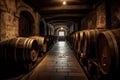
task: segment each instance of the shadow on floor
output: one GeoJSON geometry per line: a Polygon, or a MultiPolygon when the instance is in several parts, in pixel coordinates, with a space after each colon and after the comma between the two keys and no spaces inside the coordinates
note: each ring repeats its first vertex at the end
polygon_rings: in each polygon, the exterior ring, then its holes
{"type": "Polygon", "coordinates": [[[8,78],[16,77],[27,72],[23,66],[17,65],[1,65],[0,68],[0,80],[4,80],[8,78]]]}

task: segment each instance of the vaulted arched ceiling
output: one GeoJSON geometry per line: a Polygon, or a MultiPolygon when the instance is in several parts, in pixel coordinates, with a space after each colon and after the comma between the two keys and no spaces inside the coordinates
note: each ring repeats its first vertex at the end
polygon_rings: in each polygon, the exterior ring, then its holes
{"type": "Polygon", "coordinates": [[[51,21],[53,25],[57,25],[58,23],[58,25],[63,24],[61,25],[65,24],[68,25],[70,21],[71,22],[75,22],[79,21],[91,11],[93,10],[93,5],[98,3],[98,2],[102,0],[24,0],[25,2],[31,6],[37,11],[39,12],[39,13],[42,17],[43,18],[44,18],[46,22],[51,23],[51,21]],[[66,5],[61,4],[63,3],[61,2],[66,1],[66,5]],[[64,21],[65,20],[67,21],[64,21]]]}

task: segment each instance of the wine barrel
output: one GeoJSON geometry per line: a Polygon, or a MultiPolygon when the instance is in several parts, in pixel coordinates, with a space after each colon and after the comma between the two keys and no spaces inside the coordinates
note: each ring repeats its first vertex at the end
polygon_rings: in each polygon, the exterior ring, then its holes
{"type": "Polygon", "coordinates": [[[6,63],[11,63],[9,64],[14,63],[27,63],[25,62],[29,63],[34,62],[37,60],[38,56],[38,44],[36,40],[28,38],[18,37],[19,38],[15,38],[8,40],[5,41],[0,43],[0,52],[1,50],[0,56],[1,62],[6,63]]]}
{"type": "Polygon", "coordinates": [[[31,36],[30,38],[37,40],[39,47],[39,55],[42,56],[44,52],[45,54],[47,50],[47,41],[45,37],[41,36],[31,36]]]}
{"type": "MultiPolygon", "coordinates": [[[[54,39],[55,40],[54,36],[50,35],[49,36],[45,36],[47,44],[46,48],[47,50],[47,51],[51,49],[53,44],[55,43],[54,39]]],[[[57,35],[56,37],[56,42],[57,40],[57,35]]]]}
{"type": "Polygon", "coordinates": [[[78,34],[78,41],[77,45],[78,47],[77,52],[78,60],[81,56],[82,58],[81,48],[82,42],[81,44],[83,37],[83,31],[79,31],[78,34]]]}
{"type": "Polygon", "coordinates": [[[68,37],[68,41],[71,48],[72,48],[72,47],[73,43],[72,45],[73,39],[73,35],[71,33],[68,37]]]}
{"type": "Polygon", "coordinates": [[[120,29],[113,29],[115,30],[111,30],[103,32],[98,36],[97,45],[97,55],[98,63],[100,67],[100,69],[102,73],[102,74],[107,75],[115,74],[120,71],[120,49],[119,51],[120,47],[120,29]]]}
{"type": "Polygon", "coordinates": [[[82,49],[81,50],[83,54],[87,59],[92,58],[90,59],[96,58],[96,49],[97,51],[96,47],[98,35],[102,32],[107,30],[105,29],[89,29],[91,30],[87,30],[83,32],[83,38],[81,47],[82,49]]]}
{"type": "Polygon", "coordinates": [[[73,49],[74,43],[73,45],[74,41],[74,34],[71,34],[70,37],[70,44],[73,49]]]}
{"type": "Polygon", "coordinates": [[[78,43],[78,32],[74,33],[74,34],[73,47],[75,51],[78,47],[77,45],[78,43]]]}

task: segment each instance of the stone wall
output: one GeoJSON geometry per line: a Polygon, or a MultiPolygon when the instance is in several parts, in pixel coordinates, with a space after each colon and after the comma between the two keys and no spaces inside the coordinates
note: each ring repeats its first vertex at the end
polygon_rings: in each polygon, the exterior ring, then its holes
{"type": "Polygon", "coordinates": [[[15,0],[9,0],[11,1],[7,0],[0,0],[0,14],[1,12],[0,17],[0,41],[6,40],[14,37],[18,36],[18,31],[17,33],[18,29],[18,22],[19,18],[15,16],[16,9],[15,0]]]}
{"type": "Polygon", "coordinates": [[[88,14],[85,18],[81,20],[81,25],[82,29],[81,27],[82,30],[87,29],[92,29],[96,28],[96,17],[97,19],[96,15],[96,11],[92,11],[92,12],[88,14]]]}
{"type": "Polygon", "coordinates": [[[111,9],[111,27],[112,29],[116,28],[120,28],[120,0],[112,0],[111,4],[112,2],[111,9]]]}
{"type": "Polygon", "coordinates": [[[33,24],[34,26],[34,32],[33,30],[34,35],[39,35],[39,31],[38,27],[39,29],[39,25],[40,15],[38,13],[33,10],[33,8],[32,8],[23,2],[21,1],[23,0],[0,0],[0,41],[2,41],[16,37],[20,36],[19,35],[18,30],[19,32],[19,21],[20,13],[23,11],[28,11],[33,17],[35,23],[33,24]]]}
{"type": "Polygon", "coordinates": [[[104,1],[95,8],[94,11],[90,12],[86,17],[81,20],[81,29],[89,29],[94,28],[92,29],[97,28],[102,28],[113,29],[120,28],[120,4],[119,6],[120,2],[119,0],[114,1],[116,0],[111,0],[107,2],[104,1]]]}
{"type": "Polygon", "coordinates": [[[105,3],[103,3],[97,7],[96,12],[96,28],[106,28],[106,16],[105,7],[105,3]]]}
{"type": "Polygon", "coordinates": [[[102,28],[106,28],[106,17],[105,6],[105,2],[102,3],[98,6],[93,9],[93,11],[86,15],[86,17],[81,20],[81,27],[82,31],[84,29],[89,29],[102,28]]]}

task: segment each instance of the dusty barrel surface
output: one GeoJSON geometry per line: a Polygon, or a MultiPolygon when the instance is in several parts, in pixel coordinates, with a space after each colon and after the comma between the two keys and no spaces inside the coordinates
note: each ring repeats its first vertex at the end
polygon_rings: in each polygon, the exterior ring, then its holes
{"type": "Polygon", "coordinates": [[[120,68],[119,70],[120,66],[120,55],[119,57],[120,53],[120,29],[115,29],[117,30],[111,30],[103,32],[98,36],[97,45],[97,54],[100,68],[101,72],[106,75],[112,74],[113,75],[117,73],[118,71],[119,73],[120,68]]]}
{"type": "Polygon", "coordinates": [[[29,63],[34,62],[37,60],[38,56],[38,44],[36,40],[28,38],[18,37],[19,38],[14,38],[0,43],[0,52],[1,50],[0,56],[1,62],[6,63],[27,63],[25,62],[29,63]]]}
{"type": "Polygon", "coordinates": [[[89,29],[91,30],[87,30],[83,32],[82,46],[81,47],[82,49],[81,50],[84,56],[86,56],[88,58],[96,58],[96,54],[97,50],[96,52],[97,48],[96,49],[97,45],[97,41],[98,35],[102,32],[107,30],[105,29],[89,29]]]}
{"type": "Polygon", "coordinates": [[[45,53],[47,50],[47,41],[45,37],[41,36],[31,36],[30,38],[35,39],[38,43],[40,55],[42,53],[45,53]]]}

